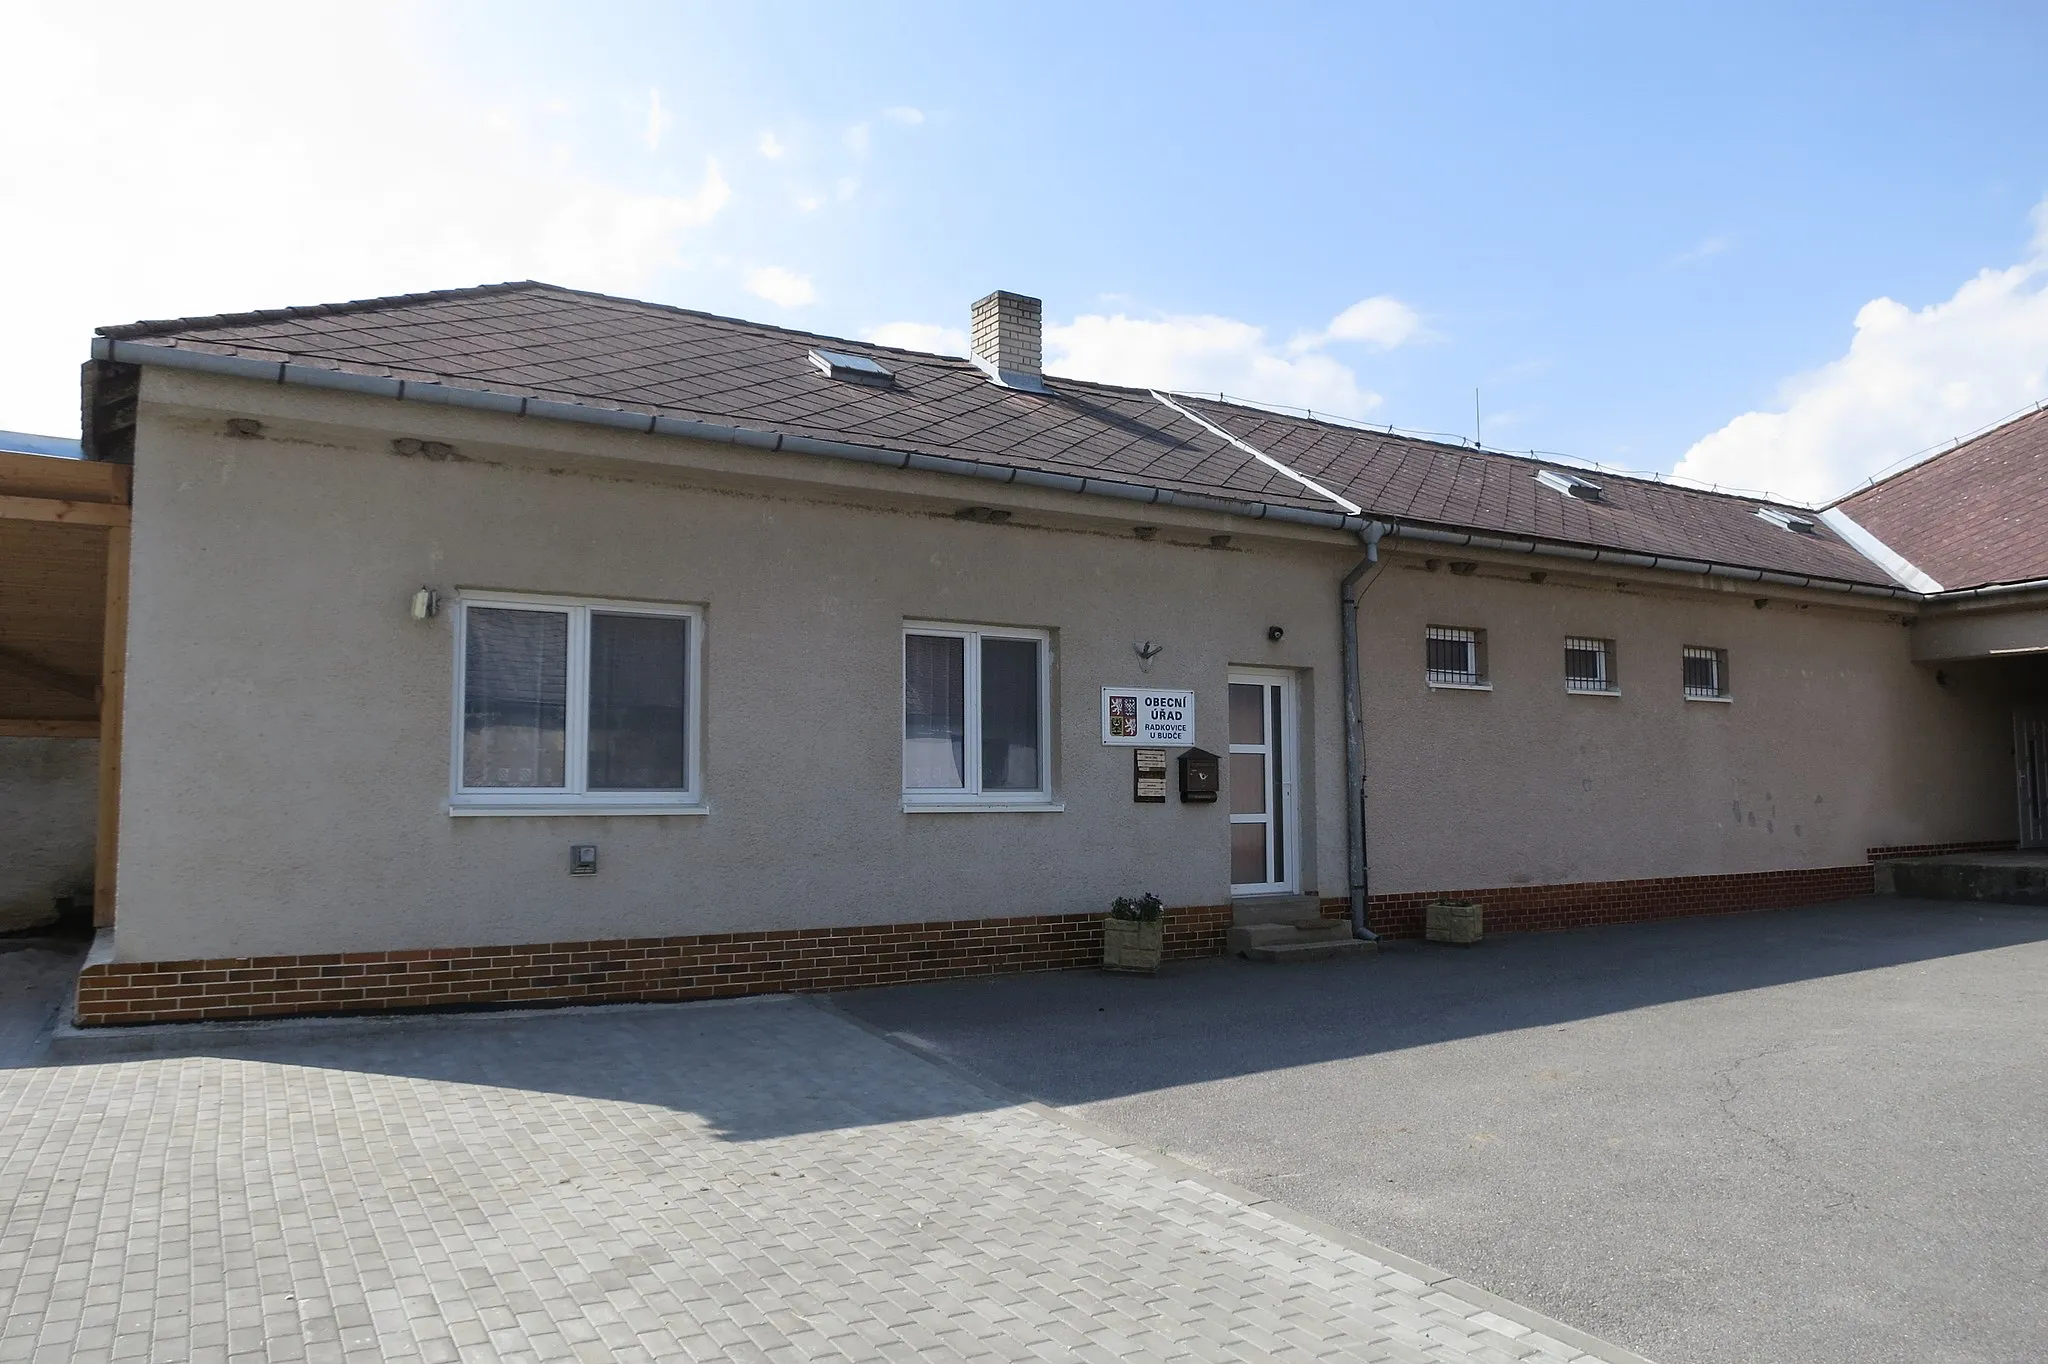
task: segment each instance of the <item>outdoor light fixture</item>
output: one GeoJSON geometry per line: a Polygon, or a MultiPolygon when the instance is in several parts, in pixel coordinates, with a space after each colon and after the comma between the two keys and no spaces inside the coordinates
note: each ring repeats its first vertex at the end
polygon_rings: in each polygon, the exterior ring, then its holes
{"type": "Polygon", "coordinates": [[[1282,640],[1284,636],[1284,627],[1277,625],[1273,625],[1268,627],[1266,634],[1269,641],[1278,642],[1282,640]]]}
{"type": "Polygon", "coordinates": [[[411,597],[410,614],[415,621],[423,621],[434,617],[438,612],[439,602],[438,593],[430,587],[423,586],[411,597]]]}

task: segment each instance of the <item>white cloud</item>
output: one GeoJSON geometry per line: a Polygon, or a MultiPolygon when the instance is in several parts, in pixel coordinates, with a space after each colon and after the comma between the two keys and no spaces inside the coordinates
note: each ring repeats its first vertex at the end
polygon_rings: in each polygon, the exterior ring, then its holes
{"type": "Polygon", "coordinates": [[[801,212],[810,213],[823,206],[826,201],[824,197],[819,195],[799,195],[795,201],[797,207],[801,212]]]}
{"type": "Polygon", "coordinates": [[[259,5],[8,6],[0,26],[7,50],[33,53],[0,86],[0,259],[37,265],[12,272],[0,342],[0,426],[66,434],[77,429],[77,371],[94,324],[329,300],[532,276],[614,292],[644,292],[660,272],[682,263],[698,232],[724,209],[732,193],[716,161],[706,161],[694,188],[628,188],[557,152],[554,129],[537,98],[530,114],[468,102],[423,56],[426,45],[411,7],[370,1],[315,10],[259,5]],[[165,98],[164,70],[237,71],[234,82],[187,82],[165,98]],[[122,212],[65,212],[63,206],[104,202],[108,185],[119,185],[122,212]],[[460,156],[430,155],[431,147],[460,147],[460,156]]]}
{"type": "Polygon", "coordinates": [[[1834,497],[1903,458],[2002,418],[2048,396],[2048,223],[2048,201],[2034,211],[2037,234],[2027,259],[2006,269],[1986,269],[1965,283],[1948,299],[1916,310],[1885,296],[1859,309],[1847,353],[1834,361],[1784,382],[1775,410],[1747,412],[1693,445],[1675,467],[1679,475],[1727,486],[1767,490],[1794,499],[1818,502],[1834,497]]]}
{"type": "Polygon", "coordinates": [[[1671,263],[1675,266],[1693,263],[1722,253],[1730,249],[1732,244],[1727,238],[1718,236],[1705,239],[1695,247],[1675,257],[1671,263]]]}
{"type": "Polygon", "coordinates": [[[865,122],[861,122],[849,126],[844,133],[845,146],[855,155],[864,157],[869,153],[871,144],[871,125],[865,122]]]}
{"type": "Polygon", "coordinates": [[[1289,352],[1298,354],[1317,349],[1331,342],[1363,343],[1381,349],[1391,349],[1423,336],[1420,317],[1412,307],[1390,296],[1380,295],[1362,300],[1341,311],[1322,332],[1299,335],[1289,342],[1289,352]]]}
{"type": "Polygon", "coordinates": [[[907,126],[914,126],[924,123],[926,116],[923,111],[917,108],[908,106],[896,106],[885,110],[883,116],[891,121],[907,126]]]}
{"type": "Polygon", "coordinates": [[[815,302],[816,294],[810,277],[779,267],[769,266],[750,270],[745,277],[745,286],[752,293],[782,307],[796,307],[815,302]]]}
{"type": "Polygon", "coordinates": [[[893,322],[871,329],[864,338],[877,344],[922,352],[958,356],[968,355],[970,340],[965,330],[933,324],[910,322],[893,322]]]}
{"type": "Polygon", "coordinates": [[[757,148],[761,156],[770,160],[779,160],[785,156],[787,149],[773,131],[762,131],[757,144],[757,148]]]}
{"type": "Polygon", "coordinates": [[[658,152],[661,143],[667,131],[674,123],[673,116],[664,109],[658,89],[650,89],[648,113],[643,134],[644,143],[650,153],[658,152]]]}
{"type": "Polygon", "coordinates": [[[1271,345],[1262,328],[1239,320],[1208,315],[1139,319],[1120,314],[1078,316],[1071,324],[1046,328],[1049,371],[1110,383],[1197,392],[1221,392],[1266,403],[1306,407],[1341,416],[1360,417],[1382,403],[1379,395],[1362,388],[1350,367],[1317,352],[1298,353],[1271,345]]]}

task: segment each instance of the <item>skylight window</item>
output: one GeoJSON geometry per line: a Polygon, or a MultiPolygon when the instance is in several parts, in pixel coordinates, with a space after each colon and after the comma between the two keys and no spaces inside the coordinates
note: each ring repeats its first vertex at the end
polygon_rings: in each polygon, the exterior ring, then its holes
{"type": "Polygon", "coordinates": [[[1756,516],[1785,531],[1810,535],[1816,533],[1816,522],[1812,519],[1779,509],[1768,507],[1761,507],[1756,510],[1756,516]]]}
{"type": "Polygon", "coordinates": [[[1569,497],[1585,501],[1598,502],[1605,501],[1602,486],[1590,481],[1558,470],[1542,469],[1536,475],[1536,480],[1544,486],[1569,497]]]}
{"type": "Polygon", "coordinates": [[[829,379],[873,387],[890,387],[894,383],[892,372],[868,357],[814,348],[808,354],[809,361],[829,379]]]}

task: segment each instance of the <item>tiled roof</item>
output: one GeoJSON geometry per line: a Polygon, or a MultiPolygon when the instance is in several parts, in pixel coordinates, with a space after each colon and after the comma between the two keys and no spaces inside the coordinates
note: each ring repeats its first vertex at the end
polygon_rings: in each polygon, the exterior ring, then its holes
{"type": "MultiPolygon", "coordinates": [[[[526,282],[325,306],[102,328],[107,338],[398,379],[432,382],[1066,474],[1129,481],[1185,492],[1321,511],[1337,510],[1329,501],[1157,402],[1144,390],[1052,377],[1045,395],[998,388],[969,361],[820,336],[692,311],[526,282]],[[872,388],[828,380],[806,361],[812,345],[873,358],[896,374],[893,388],[872,388]]],[[[1541,539],[1861,583],[1890,584],[1881,570],[1825,530],[1812,535],[1785,532],[1755,516],[1757,501],[1600,473],[1604,504],[1576,501],[1537,484],[1541,462],[1211,400],[1181,399],[1203,418],[1362,505],[1368,515],[1504,536],[1541,539]]]]}
{"type": "Polygon", "coordinates": [[[2020,417],[1848,497],[1838,504],[1847,514],[1901,556],[1948,589],[2048,578],[2048,407],[2020,417]]]}

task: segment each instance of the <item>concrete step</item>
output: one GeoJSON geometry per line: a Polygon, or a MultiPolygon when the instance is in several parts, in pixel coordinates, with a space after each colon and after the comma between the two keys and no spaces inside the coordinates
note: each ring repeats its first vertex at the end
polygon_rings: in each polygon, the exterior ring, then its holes
{"type": "Polygon", "coordinates": [[[1247,948],[1239,954],[1247,960],[1271,963],[1289,963],[1328,960],[1371,953],[1377,950],[1376,942],[1352,939],[1347,936],[1340,940],[1319,940],[1288,944],[1280,944],[1247,948]]]}
{"type": "Polygon", "coordinates": [[[1320,917],[1320,897],[1313,895],[1261,895],[1233,899],[1233,923],[1240,925],[1271,923],[1288,923],[1320,917]]]}
{"type": "Polygon", "coordinates": [[[1880,862],[1874,871],[1878,893],[1938,900],[1998,902],[2012,904],[2048,905],[2048,853],[2038,852],[1991,853],[1880,862]]]}
{"type": "Polygon", "coordinates": [[[1351,935],[1348,922],[1328,920],[1318,918],[1285,923],[1261,923],[1238,925],[1227,930],[1227,949],[1234,954],[1251,948],[1323,941],[1348,941],[1351,935]]]}

